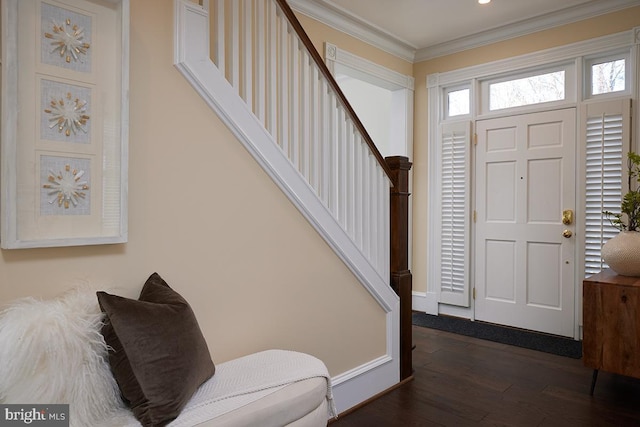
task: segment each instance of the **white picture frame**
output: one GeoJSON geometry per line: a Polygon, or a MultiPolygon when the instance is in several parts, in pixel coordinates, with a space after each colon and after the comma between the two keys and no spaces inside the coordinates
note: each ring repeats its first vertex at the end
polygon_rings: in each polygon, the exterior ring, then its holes
{"type": "Polygon", "coordinates": [[[129,36],[129,0],[1,0],[2,33],[0,151],[0,248],[7,249],[72,246],[123,243],[127,241],[128,136],[129,36]]]}

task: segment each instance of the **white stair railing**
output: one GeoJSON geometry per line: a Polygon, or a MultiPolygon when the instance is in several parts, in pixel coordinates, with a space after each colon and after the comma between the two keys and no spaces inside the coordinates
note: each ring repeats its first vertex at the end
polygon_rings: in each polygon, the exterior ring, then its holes
{"type": "Polygon", "coordinates": [[[294,166],[382,277],[389,277],[389,181],[384,161],[378,152],[365,142],[368,137],[343,101],[343,95],[334,89],[277,2],[270,0],[210,0],[209,5],[214,23],[212,60],[294,166]]]}

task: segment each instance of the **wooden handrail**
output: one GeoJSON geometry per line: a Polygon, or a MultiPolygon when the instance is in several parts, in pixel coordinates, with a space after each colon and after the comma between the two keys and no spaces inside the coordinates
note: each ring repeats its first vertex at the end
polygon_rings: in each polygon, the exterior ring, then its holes
{"type": "Polygon", "coordinates": [[[360,120],[337,83],[317,50],[307,35],[299,21],[290,7],[285,0],[275,0],[285,16],[313,59],[319,70],[335,93],[364,140],[395,187],[396,183],[393,177],[394,175],[360,120]]]}

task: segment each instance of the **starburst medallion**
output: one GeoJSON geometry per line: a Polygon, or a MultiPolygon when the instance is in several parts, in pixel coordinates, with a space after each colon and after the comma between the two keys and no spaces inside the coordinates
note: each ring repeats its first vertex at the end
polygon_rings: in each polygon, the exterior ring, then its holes
{"type": "Polygon", "coordinates": [[[52,99],[50,103],[50,108],[43,110],[52,116],[48,119],[51,123],[49,128],[53,128],[57,126],[59,132],[69,136],[73,133],[75,135],[79,131],[86,132],[85,126],[90,118],[86,113],[86,107],[87,103],[77,98],[74,99],[69,91],[66,95],[66,102],[64,98],[56,99],[52,99]]]}
{"type": "Polygon", "coordinates": [[[86,171],[73,169],[67,163],[63,171],[56,173],[50,170],[47,179],[47,183],[43,184],[43,188],[49,190],[46,194],[53,196],[49,201],[50,204],[57,203],[58,206],[68,209],[72,206],[76,207],[81,199],[85,199],[86,193],[89,189],[87,181],[81,181],[81,180],[86,171]]]}
{"type": "Polygon", "coordinates": [[[53,48],[51,52],[58,52],[61,57],[64,57],[66,62],[70,63],[72,59],[77,62],[80,61],[80,57],[87,54],[87,50],[90,48],[90,44],[83,41],[85,36],[84,29],[72,23],[70,19],[66,19],[65,24],[61,25],[54,21],[52,25],[52,33],[44,33],[45,38],[52,40],[51,44],[53,48]]]}

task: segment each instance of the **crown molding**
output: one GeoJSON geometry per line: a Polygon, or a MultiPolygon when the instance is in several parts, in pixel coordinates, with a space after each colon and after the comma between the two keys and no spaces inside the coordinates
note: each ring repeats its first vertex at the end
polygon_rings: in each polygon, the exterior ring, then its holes
{"type": "Polygon", "coordinates": [[[631,7],[640,5],[639,0],[608,0],[606,1],[594,1],[525,20],[508,24],[498,28],[478,33],[418,50],[413,61],[419,62],[506,40],[522,36],[555,27],[568,24],[631,7]]]}
{"type": "Polygon", "coordinates": [[[404,60],[415,63],[502,41],[605,14],[640,5],[639,0],[597,0],[533,18],[509,24],[495,29],[489,30],[421,49],[406,41],[340,7],[329,0],[288,0],[291,8],[329,26],[363,41],[404,60]]]}
{"type": "Polygon", "coordinates": [[[355,15],[343,8],[327,0],[288,0],[289,5],[294,11],[299,12],[340,31],[356,38],[413,64],[417,47],[408,42],[397,37],[385,30],[355,15]]]}
{"type": "Polygon", "coordinates": [[[571,44],[547,49],[509,58],[497,60],[447,72],[427,75],[426,82],[428,88],[435,88],[464,82],[474,78],[481,79],[508,71],[513,71],[537,67],[552,63],[557,63],[562,61],[573,60],[577,57],[592,55],[613,50],[628,48],[636,44],[635,35],[640,27],[634,29],[597,38],[576,42],[571,44]]]}

